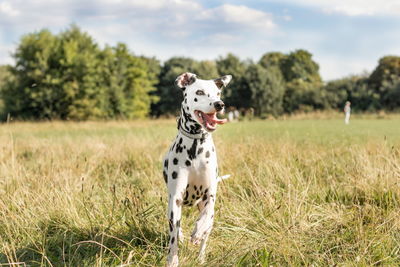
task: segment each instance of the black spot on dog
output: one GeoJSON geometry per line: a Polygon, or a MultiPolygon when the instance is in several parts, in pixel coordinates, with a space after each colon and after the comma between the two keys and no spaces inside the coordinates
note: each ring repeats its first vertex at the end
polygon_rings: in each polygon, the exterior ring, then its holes
{"type": "Polygon", "coordinates": [[[189,201],[185,200],[183,203],[183,205],[188,205],[189,203],[189,201]]]}
{"type": "Polygon", "coordinates": [[[210,156],[210,152],[208,150],[205,155],[206,158],[209,158],[210,156]]]}
{"type": "Polygon", "coordinates": [[[185,97],[184,103],[187,104],[187,99],[185,97]]]}
{"type": "Polygon", "coordinates": [[[184,200],[185,202],[188,198],[188,194],[189,195],[188,191],[185,192],[184,200]]]}
{"type": "Polygon", "coordinates": [[[206,161],[206,164],[210,163],[208,162],[210,161],[206,161]]]}
{"type": "Polygon", "coordinates": [[[173,244],[175,240],[175,237],[172,237],[171,240],[171,244],[173,244]]]}
{"type": "Polygon", "coordinates": [[[182,144],[183,141],[182,136],[179,141],[179,144],[182,144]]]}
{"type": "Polygon", "coordinates": [[[193,193],[192,195],[192,199],[195,199],[195,195],[193,193]]]}
{"type": "Polygon", "coordinates": [[[177,172],[173,171],[172,174],[172,178],[175,179],[177,178],[177,172]]]}
{"type": "Polygon", "coordinates": [[[187,161],[185,162],[186,166],[191,166],[191,162],[189,160],[185,160],[187,161]]]}
{"type": "Polygon", "coordinates": [[[182,144],[182,138],[180,138],[179,143],[176,144],[176,151],[175,151],[178,155],[178,153],[182,153],[183,152],[183,148],[181,144],[182,144]]]}
{"type": "Polygon", "coordinates": [[[170,218],[172,221],[174,216],[173,212],[174,211],[171,211],[170,218]]]}
{"type": "Polygon", "coordinates": [[[202,200],[202,201],[206,201],[207,200],[207,196],[208,195],[204,194],[202,200]]]}
{"type": "Polygon", "coordinates": [[[173,163],[175,165],[179,164],[178,163],[178,159],[176,158],[174,158],[173,163]]]}
{"type": "Polygon", "coordinates": [[[207,201],[204,206],[205,208],[208,204],[208,201],[207,201]]]}
{"type": "Polygon", "coordinates": [[[188,112],[189,111],[189,107],[187,107],[188,112]]]}
{"type": "Polygon", "coordinates": [[[168,179],[167,174],[164,170],[163,172],[163,176],[166,184],[168,181],[168,179]]]}
{"type": "Polygon", "coordinates": [[[194,102],[197,102],[198,101],[197,98],[194,98],[194,102]]]}
{"type": "Polygon", "coordinates": [[[173,223],[171,219],[169,220],[169,224],[170,232],[174,231],[173,230],[173,223]]]}
{"type": "Polygon", "coordinates": [[[197,141],[199,139],[194,139],[193,143],[190,149],[188,150],[187,151],[190,161],[191,160],[195,159],[196,157],[197,141]]]}
{"type": "Polygon", "coordinates": [[[168,168],[168,160],[167,158],[164,162],[164,167],[167,168],[168,168]]]}
{"type": "Polygon", "coordinates": [[[209,188],[205,189],[204,194],[207,194],[209,189],[207,189],[209,188]]]}
{"type": "Polygon", "coordinates": [[[215,150],[214,145],[212,148],[212,152],[216,151],[215,150]]]}
{"type": "Polygon", "coordinates": [[[212,106],[212,103],[210,101],[209,105],[212,106]]]}
{"type": "Polygon", "coordinates": [[[197,190],[197,186],[195,184],[194,186],[194,190],[197,190]]]}
{"type": "Polygon", "coordinates": [[[197,154],[199,155],[200,154],[203,152],[203,149],[204,148],[200,147],[197,154]]]}
{"type": "Polygon", "coordinates": [[[201,184],[200,187],[200,191],[202,191],[203,186],[201,184]]]}
{"type": "Polygon", "coordinates": [[[210,97],[210,94],[206,95],[209,97],[210,97]]]}
{"type": "Polygon", "coordinates": [[[185,144],[183,148],[186,149],[186,145],[185,144]]]}
{"type": "Polygon", "coordinates": [[[198,189],[196,192],[196,195],[200,195],[200,193],[198,189]]]}

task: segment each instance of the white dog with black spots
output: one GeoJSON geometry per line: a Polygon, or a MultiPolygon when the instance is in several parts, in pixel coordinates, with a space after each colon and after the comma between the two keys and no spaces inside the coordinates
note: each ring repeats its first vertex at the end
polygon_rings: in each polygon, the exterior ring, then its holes
{"type": "Polygon", "coordinates": [[[181,108],[181,112],[178,122],[178,135],[164,158],[163,175],[168,188],[169,199],[168,206],[168,215],[170,236],[167,262],[167,266],[172,267],[178,266],[178,242],[184,238],[180,227],[182,206],[197,206],[200,213],[191,236],[191,243],[200,244],[199,261],[204,263],[206,243],[213,225],[217,186],[219,181],[230,176],[219,177],[216,151],[211,133],[216,130],[217,125],[225,123],[226,119],[218,119],[216,114],[224,112],[224,104],[221,100],[221,91],[230,81],[232,76],[228,75],[212,80],[201,80],[191,73],[185,73],[176,78],[175,85],[181,89],[184,97],[181,108]]]}

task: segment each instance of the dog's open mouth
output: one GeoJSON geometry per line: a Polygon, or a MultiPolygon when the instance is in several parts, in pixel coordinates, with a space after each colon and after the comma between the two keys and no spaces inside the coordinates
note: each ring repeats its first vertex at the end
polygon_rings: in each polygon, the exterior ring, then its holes
{"type": "Polygon", "coordinates": [[[205,127],[207,131],[211,131],[210,132],[215,130],[217,126],[217,124],[223,124],[227,122],[227,120],[225,119],[218,119],[216,115],[217,115],[217,112],[211,113],[205,113],[201,111],[197,110],[194,111],[194,112],[200,123],[201,124],[205,127]]]}

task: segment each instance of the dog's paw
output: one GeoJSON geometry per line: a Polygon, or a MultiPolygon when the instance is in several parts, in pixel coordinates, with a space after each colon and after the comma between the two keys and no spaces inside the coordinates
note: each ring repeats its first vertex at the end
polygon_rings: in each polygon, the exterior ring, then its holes
{"type": "Polygon", "coordinates": [[[207,216],[203,216],[205,217],[202,217],[196,222],[195,227],[191,236],[191,243],[195,244],[193,245],[198,245],[204,238],[207,233],[211,230],[212,226],[213,220],[207,216]]]}
{"type": "Polygon", "coordinates": [[[182,242],[184,241],[184,236],[181,226],[179,229],[179,235],[178,233],[179,237],[179,241],[182,242]]]}
{"type": "Polygon", "coordinates": [[[165,266],[170,267],[178,267],[179,264],[178,255],[172,255],[174,256],[169,256],[168,258],[167,265],[165,266]]]}

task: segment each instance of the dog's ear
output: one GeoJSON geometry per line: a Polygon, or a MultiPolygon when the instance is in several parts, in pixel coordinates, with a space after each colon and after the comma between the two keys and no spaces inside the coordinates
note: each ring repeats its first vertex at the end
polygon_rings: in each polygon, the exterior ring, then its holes
{"type": "Polygon", "coordinates": [[[175,85],[183,90],[185,90],[186,86],[193,84],[196,80],[196,74],[191,73],[187,72],[186,72],[177,77],[175,81],[175,85]]]}
{"type": "Polygon", "coordinates": [[[219,78],[215,79],[214,80],[214,81],[216,85],[219,89],[222,89],[222,87],[226,87],[230,81],[231,81],[232,77],[231,75],[226,75],[219,78]]]}

